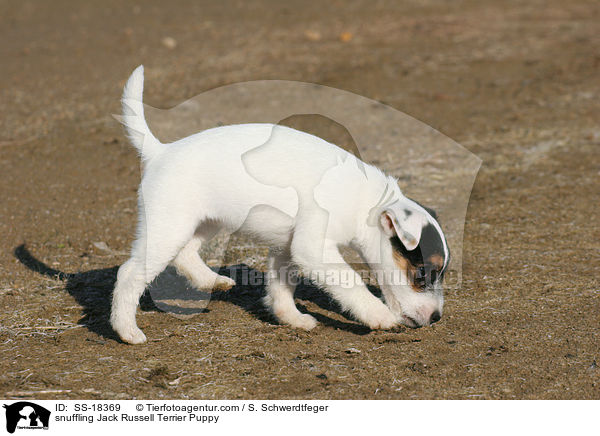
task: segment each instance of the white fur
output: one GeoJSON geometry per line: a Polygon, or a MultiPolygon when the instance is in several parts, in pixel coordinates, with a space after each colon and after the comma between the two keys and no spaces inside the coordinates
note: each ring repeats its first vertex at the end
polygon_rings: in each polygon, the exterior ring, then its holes
{"type": "MultiPolygon", "coordinates": [[[[212,271],[198,255],[199,248],[220,230],[244,232],[269,245],[269,279],[265,301],[280,322],[308,330],[316,326],[315,318],[297,310],[293,298],[294,288],[286,283],[285,276],[296,269],[311,278],[353,316],[369,327],[388,329],[399,323],[427,325],[432,311],[441,311],[442,301],[438,295],[416,293],[406,284],[380,283],[387,305],[371,294],[356,272],[345,262],[338,249],[343,246],[353,247],[371,267],[387,272],[397,271],[388,237],[373,216],[392,211],[399,218],[408,207],[426,222],[434,219],[403,196],[395,180],[374,167],[363,163],[340,148],[312,135],[284,127],[267,124],[234,125],[210,129],[169,144],[161,144],[150,131],[144,118],[142,98],[143,70],[141,66],[134,71],[125,88],[123,97],[124,113],[123,119],[129,138],[140,153],[144,168],[138,199],[139,221],[130,259],[120,267],[114,292],[111,317],[112,326],[124,341],[132,344],[145,342],[146,337],[136,324],[135,315],[138,300],[146,287],[170,262],[199,289],[229,289],[235,282],[212,271]],[[333,269],[355,279],[350,287],[326,282],[324,273],[333,269]],[[383,192],[389,193],[391,204],[381,204],[383,192]]],[[[410,229],[403,229],[418,239],[410,229]]],[[[396,224],[401,228],[403,224],[400,219],[396,224]]]]}

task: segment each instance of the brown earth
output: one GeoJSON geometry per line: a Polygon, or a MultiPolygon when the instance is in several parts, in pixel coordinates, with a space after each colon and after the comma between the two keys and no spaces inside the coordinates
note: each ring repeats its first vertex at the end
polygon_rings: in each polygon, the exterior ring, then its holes
{"type": "Polygon", "coordinates": [[[0,118],[0,235],[0,398],[115,398],[512,399],[600,399],[600,263],[598,218],[600,162],[600,5],[597,1],[501,2],[462,1],[388,2],[168,2],[70,1],[38,2],[0,2],[0,118]],[[215,86],[254,79],[288,79],[329,85],[385,102],[443,132],[483,159],[468,209],[464,243],[463,286],[448,293],[443,321],[428,329],[372,332],[339,314],[319,293],[301,291],[297,302],[323,322],[309,334],[275,324],[256,302],[261,290],[238,288],[214,298],[207,313],[181,320],[157,310],[145,298],[137,320],[151,341],[138,347],[119,343],[107,324],[108,304],[117,268],[125,259],[134,233],[139,160],[110,114],[119,112],[120,89],[134,66],[146,64],[146,103],[167,108],[215,86]],[[97,249],[93,242],[105,242],[110,250],[97,249]],[[56,271],[73,274],[56,279],[56,271]]]}

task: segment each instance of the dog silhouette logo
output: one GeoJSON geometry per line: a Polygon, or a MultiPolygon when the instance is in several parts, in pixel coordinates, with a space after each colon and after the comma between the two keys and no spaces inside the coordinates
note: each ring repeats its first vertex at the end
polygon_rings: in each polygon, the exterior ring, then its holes
{"type": "Polygon", "coordinates": [[[14,433],[17,428],[22,429],[48,429],[50,416],[51,412],[43,407],[31,402],[21,401],[23,402],[17,402],[10,405],[4,405],[6,416],[6,428],[9,433],[14,433]]]}

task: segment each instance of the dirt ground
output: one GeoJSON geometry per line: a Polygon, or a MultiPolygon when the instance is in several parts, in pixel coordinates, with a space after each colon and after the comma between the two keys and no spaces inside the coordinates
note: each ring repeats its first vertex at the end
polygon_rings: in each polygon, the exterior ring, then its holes
{"type": "Polygon", "coordinates": [[[66,1],[39,1],[0,2],[0,96],[0,326],[0,397],[12,398],[331,399],[600,399],[600,227],[598,221],[600,194],[600,4],[596,1],[501,2],[479,1],[340,2],[174,2],[66,1]],[[447,293],[444,317],[436,326],[416,330],[370,331],[340,314],[321,294],[309,289],[298,292],[297,303],[322,323],[309,333],[278,325],[257,304],[262,289],[237,287],[228,294],[216,294],[206,313],[182,320],[157,310],[146,297],[137,317],[150,342],[132,347],[118,341],[107,323],[109,301],[118,266],[125,260],[134,232],[139,165],[134,149],[125,141],[121,126],[109,114],[118,113],[121,88],[134,66],[146,65],[146,103],[165,109],[204,91],[226,84],[257,79],[285,79],[323,84],[382,101],[424,122],[460,143],[484,160],[471,196],[465,230],[462,286],[447,293]],[[103,241],[109,250],[92,245],[103,241]]]}

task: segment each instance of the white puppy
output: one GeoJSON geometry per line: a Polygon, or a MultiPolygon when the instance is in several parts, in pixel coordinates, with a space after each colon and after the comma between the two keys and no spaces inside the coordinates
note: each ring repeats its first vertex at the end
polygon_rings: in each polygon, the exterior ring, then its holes
{"type": "Polygon", "coordinates": [[[227,290],[236,284],[233,279],[219,275],[205,265],[198,252],[202,244],[222,229],[246,233],[270,246],[266,304],[280,322],[308,330],[318,324],[313,317],[298,310],[293,300],[294,288],[287,278],[296,270],[316,283],[354,317],[371,328],[388,329],[399,323],[412,327],[428,325],[440,319],[443,305],[442,278],[449,261],[448,246],[434,213],[402,195],[396,180],[334,145],[312,135],[289,128],[270,124],[231,125],[207,130],[169,144],[161,144],[150,130],[145,120],[142,99],[144,70],[141,65],[132,74],[125,87],[122,100],[124,112],[123,119],[129,138],[140,154],[143,164],[143,175],[138,194],[139,221],[130,259],[120,267],[113,295],[111,324],[123,341],[134,344],[145,342],[146,337],[136,324],[135,314],[139,299],[147,285],[171,263],[197,288],[227,290]],[[361,278],[344,260],[339,250],[343,246],[353,248],[377,275],[385,304],[368,290],[361,278]]]}

